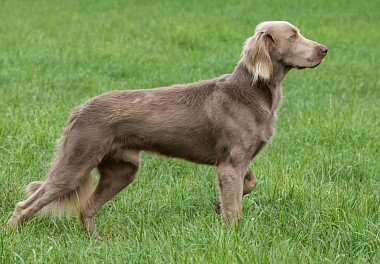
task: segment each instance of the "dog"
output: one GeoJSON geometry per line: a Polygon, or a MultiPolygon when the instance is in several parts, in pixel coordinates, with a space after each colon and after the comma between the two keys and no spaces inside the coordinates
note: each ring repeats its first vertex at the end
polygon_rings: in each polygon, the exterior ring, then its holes
{"type": "Polygon", "coordinates": [[[261,23],[256,27],[254,35],[248,38],[244,45],[241,57],[232,73],[214,79],[182,85],[143,90],[109,92],[94,98],[73,110],[57,146],[57,152],[45,181],[28,184],[29,198],[17,204],[11,218],[7,221],[10,227],[19,226],[47,205],[79,212],[84,229],[89,234],[99,238],[95,225],[95,215],[102,206],[133,181],[141,163],[140,152],[145,151],[184,159],[195,163],[215,165],[220,196],[217,208],[227,224],[234,225],[242,215],[242,197],[252,191],[257,184],[257,180],[249,164],[268,142],[274,133],[276,112],[280,105],[282,84],[285,77],[291,69],[313,68],[319,65],[326,55],[328,50],[325,46],[305,38],[295,26],[285,21],[269,21],[261,23]],[[95,190],[92,186],[91,171],[97,167],[100,177],[95,190]]]}

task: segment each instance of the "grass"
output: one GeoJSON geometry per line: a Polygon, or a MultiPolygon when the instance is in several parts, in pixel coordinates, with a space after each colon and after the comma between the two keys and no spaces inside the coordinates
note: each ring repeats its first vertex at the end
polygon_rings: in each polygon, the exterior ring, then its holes
{"type": "Polygon", "coordinates": [[[380,38],[380,5],[378,1],[271,1],[240,2],[236,1],[1,1],[0,6],[0,221],[0,263],[99,263],[344,263],[380,263],[380,127],[379,116],[380,80],[379,76],[380,38]],[[284,101],[279,113],[276,136],[254,162],[253,167],[260,183],[256,190],[244,200],[244,219],[236,229],[230,230],[222,226],[220,220],[213,212],[213,203],[217,197],[214,168],[192,164],[184,161],[144,154],[142,168],[133,184],[101,209],[96,223],[105,240],[97,241],[84,235],[78,219],[59,219],[41,215],[36,216],[19,231],[6,230],[5,224],[16,202],[26,198],[23,188],[29,182],[43,178],[55,150],[55,142],[64,128],[70,109],[92,97],[110,90],[154,87],[206,79],[232,71],[239,57],[243,41],[251,34],[254,26],[262,20],[291,20],[306,36],[327,45],[330,51],[324,63],[315,70],[292,71],[284,83],[284,101]]]}

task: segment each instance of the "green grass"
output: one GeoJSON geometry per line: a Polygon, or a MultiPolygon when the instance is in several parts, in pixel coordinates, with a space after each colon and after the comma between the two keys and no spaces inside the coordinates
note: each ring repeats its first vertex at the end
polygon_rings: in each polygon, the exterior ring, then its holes
{"type": "Polygon", "coordinates": [[[376,1],[279,1],[179,1],[0,1],[0,263],[29,263],[33,262],[70,263],[286,263],[380,263],[380,127],[379,116],[380,94],[380,19],[380,3],[376,1]],[[35,216],[21,231],[5,229],[5,223],[17,202],[25,198],[24,186],[34,180],[43,179],[55,150],[55,142],[64,127],[70,110],[90,98],[104,92],[117,89],[148,88],[211,78],[232,71],[239,57],[243,41],[251,34],[255,25],[263,20],[290,20],[301,29],[304,35],[328,46],[330,51],[323,64],[316,69],[291,72],[284,84],[284,100],[279,113],[276,136],[254,162],[253,168],[261,183],[252,194],[244,199],[244,219],[235,230],[226,229],[212,209],[217,196],[214,168],[171,159],[144,154],[142,167],[134,183],[101,209],[96,223],[105,240],[97,241],[84,235],[78,219],[60,219],[42,215],[35,216]]]}

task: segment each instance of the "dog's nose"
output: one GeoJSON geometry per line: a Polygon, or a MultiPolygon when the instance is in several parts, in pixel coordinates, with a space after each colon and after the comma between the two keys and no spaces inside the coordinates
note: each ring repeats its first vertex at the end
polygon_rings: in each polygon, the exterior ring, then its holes
{"type": "Polygon", "coordinates": [[[326,55],[328,51],[328,48],[326,46],[322,45],[321,44],[320,48],[322,52],[322,53],[326,55]]]}

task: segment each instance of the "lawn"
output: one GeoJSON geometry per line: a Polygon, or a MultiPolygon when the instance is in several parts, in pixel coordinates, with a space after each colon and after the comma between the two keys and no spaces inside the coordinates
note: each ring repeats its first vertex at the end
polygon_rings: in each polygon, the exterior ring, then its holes
{"type": "Polygon", "coordinates": [[[0,263],[329,263],[380,263],[380,71],[380,1],[323,1],[195,1],[4,1],[0,5],[0,263]],[[142,167],[134,183],[101,209],[96,224],[103,237],[101,242],[85,235],[77,218],[56,218],[39,213],[20,230],[7,230],[5,224],[17,202],[26,198],[24,187],[31,181],[43,179],[55,150],[55,143],[63,129],[71,109],[92,97],[111,90],[147,88],[207,79],[232,71],[239,58],[244,40],[252,34],[255,25],[264,20],[288,20],[300,28],[304,35],[329,47],[329,53],[323,63],[315,69],[291,72],[283,84],[284,101],[280,109],[275,138],[253,162],[252,167],[259,179],[259,185],[244,201],[244,218],[235,229],[225,228],[214,211],[213,204],[217,198],[215,168],[144,153],[142,167]]]}

